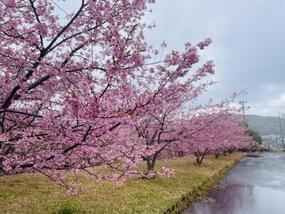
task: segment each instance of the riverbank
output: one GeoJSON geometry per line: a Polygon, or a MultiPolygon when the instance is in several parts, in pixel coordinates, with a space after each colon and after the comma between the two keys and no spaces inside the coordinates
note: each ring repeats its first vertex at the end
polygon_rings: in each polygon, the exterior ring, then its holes
{"type": "Polygon", "coordinates": [[[195,201],[201,198],[207,190],[213,187],[224,174],[229,169],[238,161],[246,155],[243,154],[234,154],[229,156],[221,157],[217,159],[213,157],[207,157],[202,166],[196,165],[193,157],[187,157],[176,159],[158,161],[158,167],[163,166],[175,169],[175,175],[170,178],[158,178],[150,180],[140,179],[134,179],[126,182],[123,186],[119,187],[109,183],[103,183],[99,185],[91,179],[83,180],[83,187],[88,189],[89,191],[76,197],[70,197],[65,190],[50,181],[44,176],[37,174],[25,174],[21,175],[0,177],[0,207],[1,213],[30,213],[57,213],[64,210],[69,210],[73,213],[159,213],[165,212],[170,213],[183,209],[191,202],[195,201]]]}

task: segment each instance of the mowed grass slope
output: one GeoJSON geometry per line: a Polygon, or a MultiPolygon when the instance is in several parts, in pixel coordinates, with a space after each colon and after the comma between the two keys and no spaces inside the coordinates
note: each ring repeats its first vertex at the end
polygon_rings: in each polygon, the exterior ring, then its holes
{"type": "Polygon", "coordinates": [[[197,166],[193,157],[176,158],[169,160],[162,160],[158,162],[157,167],[166,166],[175,170],[175,175],[170,178],[163,178],[159,177],[155,179],[149,180],[136,178],[128,181],[121,187],[106,182],[98,184],[92,179],[81,179],[82,187],[88,189],[88,192],[72,197],[67,194],[66,190],[53,183],[43,175],[37,174],[26,174],[0,177],[0,214],[13,213],[29,214],[36,213],[64,213],[59,211],[67,210],[74,211],[73,213],[143,213],[151,214],[152,213],[161,213],[174,204],[183,196],[199,186],[211,176],[215,174],[227,166],[232,164],[237,160],[244,156],[243,154],[234,154],[229,156],[221,157],[218,159],[211,157],[207,157],[202,166],[197,166]]]}

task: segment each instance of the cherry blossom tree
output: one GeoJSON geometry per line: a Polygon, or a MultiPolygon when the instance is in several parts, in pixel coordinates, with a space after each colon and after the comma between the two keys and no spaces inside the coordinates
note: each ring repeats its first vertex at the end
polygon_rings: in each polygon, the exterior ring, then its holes
{"type": "Polygon", "coordinates": [[[135,142],[141,139],[131,140],[122,130],[132,127],[164,103],[166,99],[177,100],[182,92],[193,91],[191,83],[200,80],[203,76],[213,73],[213,61],[205,62],[200,69],[193,71],[192,67],[199,62],[199,51],[209,45],[211,41],[209,38],[195,46],[187,43],[183,52],[172,51],[158,64],[151,59],[159,52],[146,43],[144,37],[144,28],[151,27],[143,23],[142,18],[152,0],[116,0],[104,1],[80,0],[80,6],[72,13],[68,14],[63,18],[59,17],[53,1],[45,0],[0,0],[0,7],[0,130],[0,167],[6,174],[33,171],[38,171],[65,185],[63,176],[57,171],[85,171],[90,174],[95,174],[87,170],[92,166],[102,164],[118,170],[121,174],[113,174],[103,177],[112,180],[120,179],[140,159],[145,150],[143,144],[135,142]]]}
{"type": "Polygon", "coordinates": [[[238,112],[229,111],[232,109],[221,109],[215,112],[205,113],[201,115],[197,116],[185,121],[186,129],[184,138],[184,142],[179,146],[183,146],[185,151],[196,156],[196,160],[198,164],[201,164],[207,154],[212,154],[219,155],[221,152],[228,151],[232,152],[246,147],[252,143],[252,139],[247,135],[247,128],[243,127],[238,112]]]}
{"type": "MultiPolygon", "coordinates": [[[[170,144],[181,142],[181,137],[185,128],[181,126],[179,116],[180,116],[184,105],[186,105],[199,98],[199,96],[205,92],[209,86],[210,86],[215,82],[207,80],[210,75],[214,75],[213,62],[208,62],[194,72],[186,79],[186,75],[179,83],[171,83],[160,92],[164,95],[160,105],[156,105],[152,112],[141,118],[135,126],[136,131],[139,137],[143,139],[143,143],[146,148],[152,152],[146,153],[149,155],[141,157],[146,161],[147,171],[148,173],[153,172],[156,161],[166,149],[170,148],[170,144]]],[[[183,54],[180,56],[178,52],[174,52],[166,58],[169,65],[177,65],[174,61],[180,58],[184,58],[183,54]]],[[[192,47],[192,50],[203,49],[210,44],[210,40],[206,39],[203,43],[199,43],[196,47],[192,47]]],[[[201,107],[198,106],[192,107],[192,111],[199,109],[201,107]]],[[[165,67],[166,71],[169,68],[165,67]]]]}

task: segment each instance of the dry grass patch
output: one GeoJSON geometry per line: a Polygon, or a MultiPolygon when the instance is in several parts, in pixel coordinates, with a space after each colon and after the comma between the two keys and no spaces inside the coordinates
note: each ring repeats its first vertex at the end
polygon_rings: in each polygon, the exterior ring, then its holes
{"type": "Polygon", "coordinates": [[[151,180],[141,179],[133,179],[126,182],[123,186],[119,187],[109,183],[97,184],[93,179],[82,179],[83,187],[89,189],[89,191],[76,197],[72,197],[67,194],[66,190],[53,183],[45,177],[39,174],[26,174],[0,177],[0,212],[4,214],[9,213],[21,213],[25,214],[38,213],[121,213],[161,213],[181,199],[181,197],[196,188],[212,176],[227,166],[231,165],[245,155],[242,154],[234,154],[230,156],[221,157],[217,159],[208,156],[202,166],[196,165],[193,157],[187,157],[176,159],[158,161],[157,167],[164,166],[175,169],[175,175],[170,178],[163,178],[159,177],[151,180]]]}

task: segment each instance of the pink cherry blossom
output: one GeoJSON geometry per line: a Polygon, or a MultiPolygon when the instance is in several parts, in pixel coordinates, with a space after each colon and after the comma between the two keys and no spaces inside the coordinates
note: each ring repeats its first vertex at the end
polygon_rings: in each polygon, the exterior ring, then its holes
{"type": "MultiPolygon", "coordinates": [[[[7,174],[30,172],[42,173],[66,188],[70,188],[70,194],[77,194],[77,185],[65,181],[68,174],[81,172],[96,177],[96,180],[109,180],[119,184],[126,178],[142,174],[134,172],[139,162],[156,156],[173,143],[187,143],[181,137],[185,130],[178,123],[177,115],[185,103],[197,99],[213,83],[207,80],[214,74],[213,61],[201,62],[200,51],[211,43],[210,38],[195,46],[188,42],[183,51],[173,51],[158,63],[152,58],[153,53],[160,54],[146,42],[144,32],[148,25],[142,24],[142,19],[153,0],[116,0],[104,1],[80,0],[80,5],[76,10],[62,18],[52,1],[44,0],[29,1],[15,0],[4,0],[0,6],[0,41],[0,170],[7,174]],[[98,164],[112,169],[109,175],[89,170],[98,164]],[[154,141],[147,143],[150,135],[154,136],[154,141]],[[148,129],[149,137],[140,129],[148,129]],[[163,130],[159,138],[156,133],[159,129],[163,130]],[[192,69],[200,66],[199,73],[192,69]]],[[[194,121],[205,127],[212,127],[209,123],[214,116],[206,114],[202,117],[193,119],[190,124],[194,121]]],[[[187,148],[194,148],[194,140],[190,139],[187,148]]],[[[168,175],[172,174],[171,170],[163,169],[161,173],[168,175]]],[[[195,137],[203,142],[207,139],[200,139],[203,134],[199,133],[195,137]]],[[[227,123],[220,120],[216,125],[222,126],[227,123]]],[[[214,129],[206,128],[211,131],[209,137],[213,138],[214,129]]],[[[228,139],[224,139],[223,146],[229,146],[228,139]]],[[[163,42],[162,47],[167,47],[163,42]]]]}

